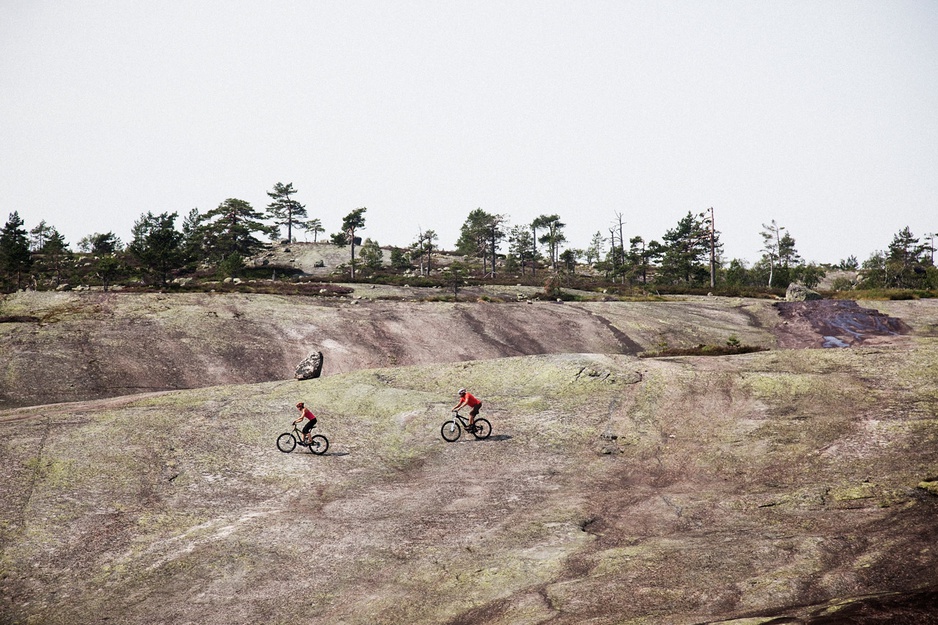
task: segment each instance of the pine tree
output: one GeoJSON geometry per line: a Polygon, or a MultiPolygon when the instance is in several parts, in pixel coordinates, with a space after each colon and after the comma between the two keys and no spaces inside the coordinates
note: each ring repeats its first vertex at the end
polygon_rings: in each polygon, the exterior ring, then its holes
{"type": "Polygon", "coordinates": [[[586,263],[592,266],[601,259],[605,240],[600,231],[597,231],[593,236],[590,243],[585,252],[586,263]]]}
{"type": "Polygon", "coordinates": [[[433,253],[436,249],[436,243],[438,236],[434,230],[419,230],[417,239],[412,245],[412,257],[420,266],[421,275],[429,275],[432,267],[432,257],[433,253]]]}
{"type": "MultiPolygon", "coordinates": [[[[342,230],[341,235],[345,236],[351,247],[351,278],[355,280],[355,259],[356,231],[366,228],[364,214],[368,208],[362,207],[351,211],[343,220],[342,230]]],[[[334,235],[334,240],[337,240],[334,235]]]]}
{"type": "Polygon", "coordinates": [[[30,230],[31,241],[33,250],[38,251],[42,249],[51,234],[54,230],[53,226],[48,225],[44,219],[38,225],[30,230]]]}
{"type": "MultiPolygon", "coordinates": [[[[711,250],[711,232],[708,224],[700,214],[696,216],[689,212],[686,216],[680,220],[676,228],[668,231],[663,237],[663,253],[659,270],[655,280],[666,283],[692,285],[705,280],[709,275],[708,263],[711,250]]],[[[714,247],[719,248],[718,232],[714,232],[714,247]]]]}
{"type": "Polygon", "coordinates": [[[293,242],[292,232],[294,224],[300,226],[300,219],[307,216],[306,207],[290,197],[297,192],[291,183],[284,184],[279,182],[274,185],[274,189],[266,194],[274,200],[267,206],[268,210],[278,226],[284,224],[287,228],[287,241],[293,242]]]}
{"type": "Polygon", "coordinates": [[[361,247],[360,254],[362,262],[365,267],[373,272],[381,269],[383,262],[383,251],[377,242],[367,237],[361,247]]]}
{"type": "Polygon", "coordinates": [[[15,210],[9,217],[7,222],[0,233],[0,284],[6,292],[19,290],[25,281],[26,276],[32,264],[30,252],[29,241],[23,221],[15,210]]]}
{"type": "Polygon", "coordinates": [[[54,227],[50,227],[48,231],[45,235],[44,241],[39,251],[42,255],[42,261],[46,268],[53,273],[54,286],[58,286],[63,280],[64,263],[72,255],[64,238],[54,227]]]}
{"type": "Polygon", "coordinates": [[[129,255],[140,264],[144,271],[155,277],[160,284],[166,284],[170,273],[182,265],[184,258],[182,247],[182,234],[174,228],[177,213],[164,213],[157,215],[148,212],[139,218],[132,228],[133,239],[128,248],[129,255]]]}
{"type": "Polygon", "coordinates": [[[511,228],[508,235],[509,245],[509,254],[512,259],[520,265],[522,275],[525,275],[525,271],[526,267],[529,263],[533,266],[535,260],[536,248],[533,233],[525,226],[519,225],[511,228]]]}
{"type": "Polygon", "coordinates": [[[920,243],[920,239],[914,237],[908,226],[893,236],[893,240],[889,246],[886,260],[889,285],[899,288],[909,288],[921,286],[926,274],[924,265],[930,264],[928,256],[930,246],[920,243]]]}
{"type": "Polygon", "coordinates": [[[565,225],[559,221],[559,216],[555,214],[551,215],[541,215],[534,220],[531,225],[534,236],[537,242],[548,245],[548,255],[550,259],[552,268],[556,268],[557,263],[559,256],[559,245],[566,240],[562,232],[565,225]],[[548,231],[545,234],[538,238],[535,232],[539,229],[548,231]]]}
{"type": "Polygon", "coordinates": [[[302,223],[305,233],[312,233],[314,238],[314,243],[318,242],[318,234],[325,232],[325,231],[319,218],[314,218],[302,223]]]}
{"type": "Polygon", "coordinates": [[[240,199],[230,198],[202,216],[199,227],[202,234],[205,255],[214,262],[220,262],[229,257],[234,252],[246,258],[251,256],[265,246],[263,242],[255,237],[253,233],[270,234],[274,228],[263,224],[264,215],[253,209],[250,203],[240,199]]]}
{"type": "Polygon", "coordinates": [[[502,216],[490,214],[478,208],[471,212],[462,226],[460,236],[457,242],[457,252],[466,256],[477,256],[482,260],[483,268],[483,274],[495,275],[495,259],[498,246],[505,235],[501,228],[506,219],[502,216]],[[487,267],[487,262],[491,258],[491,272],[487,267]]]}

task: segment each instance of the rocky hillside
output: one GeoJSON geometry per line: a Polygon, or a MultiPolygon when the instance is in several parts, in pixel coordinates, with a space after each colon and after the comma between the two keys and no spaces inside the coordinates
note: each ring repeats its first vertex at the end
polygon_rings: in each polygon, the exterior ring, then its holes
{"type": "Polygon", "coordinates": [[[692,346],[699,343],[723,345],[734,334],[743,343],[773,347],[777,342],[770,328],[779,320],[769,301],[703,298],[692,308],[677,302],[593,302],[569,303],[517,301],[531,293],[522,287],[464,294],[475,300],[457,303],[433,301],[434,289],[361,288],[344,298],[201,293],[189,294],[70,293],[20,293],[0,299],[0,397],[0,408],[110,397],[142,392],[280,380],[292,377],[297,364],[314,351],[323,351],[325,376],[366,368],[445,363],[512,356],[557,353],[595,353],[634,354],[663,345],[692,346]]]}
{"type": "Polygon", "coordinates": [[[340,298],[220,293],[165,294],[24,292],[0,297],[0,409],[125,395],[134,393],[280,380],[292,377],[296,366],[312,352],[322,351],[325,359],[324,376],[367,368],[445,363],[525,355],[576,353],[635,354],[669,348],[722,345],[730,341],[766,348],[820,347],[834,337],[837,345],[897,343],[909,331],[902,320],[910,305],[924,334],[938,334],[931,302],[876,302],[880,308],[897,310],[894,322],[883,322],[887,314],[846,302],[794,303],[782,316],[775,302],[754,299],[701,297],[649,302],[589,301],[561,303],[527,300],[536,290],[529,287],[495,287],[465,291],[462,302],[434,301],[440,293],[433,289],[358,286],[350,296],[340,298]]]}
{"type": "MultiPolygon", "coordinates": [[[[100,296],[98,313],[76,313],[90,300],[26,311],[20,298],[4,301],[3,315],[43,317],[45,311],[66,310],[45,320],[2,324],[7,379],[36,356],[32,375],[48,374],[50,332],[83,355],[119,353],[111,342],[137,328],[156,355],[172,351],[160,341],[187,347],[159,368],[204,383],[199,371],[225,350],[205,351],[223,335],[251,346],[242,360],[262,351],[249,337],[266,332],[305,343],[279,361],[286,371],[271,381],[88,399],[60,405],[30,405],[0,410],[0,623],[225,623],[600,624],[937,623],[938,571],[938,306],[930,302],[889,302],[876,306],[903,327],[875,322],[847,326],[838,339],[850,348],[819,348],[835,323],[811,323],[812,304],[784,319],[770,303],[715,299],[663,303],[453,304],[378,301],[315,306],[307,300],[207,296],[201,304],[100,296]],[[318,380],[292,381],[292,363],[339,325],[345,338],[376,336],[387,345],[401,335],[424,347],[324,351],[335,368],[318,380]],[[781,335],[818,349],[781,349],[727,357],[636,358],[633,351],[663,344],[724,343],[729,336],[775,348],[781,335]],[[481,396],[494,431],[488,440],[443,441],[438,432],[460,385],[481,396]],[[309,402],[332,444],[326,456],[279,452],[273,442],[294,417],[296,400],[309,402]],[[397,351],[417,360],[415,366],[379,360],[397,351]],[[548,322],[545,335],[522,329],[548,322]],[[858,327],[887,328],[867,338],[858,327]],[[437,356],[448,345],[455,356],[437,356]]],[[[83,371],[118,381],[105,362],[71,374],[80,386],[83,371]]],[[[837,319],[871,317],[847,308],[837,319]]],[[[216,369],[238,370],[233,356],[216,369]]]]}

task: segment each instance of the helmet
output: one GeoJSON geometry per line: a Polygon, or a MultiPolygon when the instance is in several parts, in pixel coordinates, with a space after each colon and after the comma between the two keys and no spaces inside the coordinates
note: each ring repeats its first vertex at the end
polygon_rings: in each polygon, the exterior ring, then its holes
{"type": "Polygon", "coordinates": [[[302,408],[304,407],[304,403],[303,402],[299,402],[296,404],[296,408],[302,408]]]}
{"type": "Polygon", "coordinates": [[[458,395],[465,395],[467,391],[466,390],[465,388],[461,388],[458,392],[458,395]]]}

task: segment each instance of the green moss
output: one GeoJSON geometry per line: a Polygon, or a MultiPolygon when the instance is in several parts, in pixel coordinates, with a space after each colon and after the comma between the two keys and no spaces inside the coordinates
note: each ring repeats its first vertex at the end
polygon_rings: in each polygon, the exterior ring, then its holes
{"type": "Polygon", "coordinates": [[[619,547],[603,550],[596,555],[597,562],[590,575],[599,576],[619,573],[625,568],[631,565],[638,564],[643,557],[647,557],[649,550],[647,546],[637,545],[632,546],[619,547]]]}
{"type": "Polygon", "coordinates": [[[788,397],[806,396],[818,392],[818,380],[811,376],[779,372],[772,373],[760,373],[746,374],[743,378],[744,387],[759,398],[777,399],[788,397]]]}
{"type": "Polygon", "coordinates": [[[858,485],[832,489],[829,494],[834,501],[844,502],[860,500],[873,498],[875,495],[874,491],[875,485],[868,483],[864,483],[858,485]]]}
{"type": "Polygon", "coordinates": [[[71,482],[76,472],[74,463],[68,460],[53,457],[48,454],[39,458],[35,457],[30,459],[25,463],[28,470],[35,473],[43,489],[66,489],[71,482]]]}
{"type": "Polygon", "coordinates": [[[379,456],[388,467],[399,470],[404,470],[409,468],[420,459],[425,456],[425,450],[414,444],[414,439],[400,431],[392,431],[378,438],[372,452],[379,456]]]}
{"type": "Polygon", "coordinates": [[[938,405],[938,349],[909,351],[902,360],[902,366],[897,373],[898,382],[902,387],[914,390],[916,394],[929,404],[933,411],[938,405]]]}

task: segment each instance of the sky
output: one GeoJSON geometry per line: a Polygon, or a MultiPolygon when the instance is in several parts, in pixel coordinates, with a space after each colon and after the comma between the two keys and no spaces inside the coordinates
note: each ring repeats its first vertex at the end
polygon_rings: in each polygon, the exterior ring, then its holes
{"type": "Polygon", "coordinates": [[[16,211],[30,229],[45,220],[73,246],[88,234],[113,232],[127,244],[134,222],[144,214],[205,212],[234,197],[265,211],[276,182],[292,183],[302,204],[332,234],[351,210],[366,206],[364,235],[386,245],[408,246],[421,231],[434,230],[443,249],[453,249],[467,215],[476,208],[506,217],[509,225],[528,225],[539,215],[559,214],[569,247],[582,249],[622,220],[625,237],[658,241],[686,215],[712,210],[727,259],[759,260],[763,247],[762,230],[773,220],[788,231],[805,261],[836,263],[853,255],[862,262],[907,226],[921,240],[938,230],[938,3],[933,0],[648,0],[412,0],[296,0],[0,0],[0,220],[16,211]]]}

